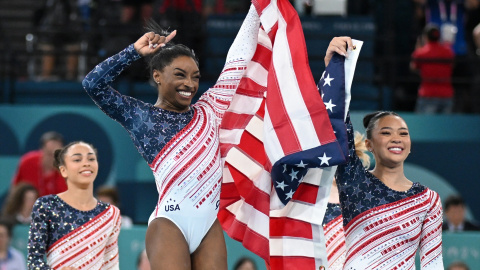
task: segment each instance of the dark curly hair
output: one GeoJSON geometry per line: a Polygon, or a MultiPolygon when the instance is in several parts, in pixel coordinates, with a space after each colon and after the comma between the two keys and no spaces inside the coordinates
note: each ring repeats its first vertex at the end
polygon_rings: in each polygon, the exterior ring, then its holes
{"type": "MultiPolygon", "coordinates": [[[[154,70],[163,71],[164,68],[173,62],[173,60],[181,56],[185,56],[190,57],[194,60],[198,68],[199,62],[193,50],[184,45],[180,44],[176,44],[170,40],[164,47],[159,50],[154,54],[150,56],[146,59],[148,63],[150,72],[150,76],[152,76],[154,70]]],[[[167,36],[171,33],[164,29],[157,23],[153,20],[147,20],[145,28],[146,32],[153,32],[160,35],[167,36]]]]}

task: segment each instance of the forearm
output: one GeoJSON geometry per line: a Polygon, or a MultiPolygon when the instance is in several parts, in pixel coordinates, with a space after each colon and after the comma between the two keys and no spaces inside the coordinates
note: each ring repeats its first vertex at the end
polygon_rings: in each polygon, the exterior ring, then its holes
{"type": "Polygon", "coordinates": [[[107,59],[95,67],[85,78],[82,83],[83,87],[96,103],[100,101],[105,96],[110,94],[113,90],[110,86],[113,81],[118,77],[121,72],[129,66],[133,62],[141,57],[135,50],[132,44],[122,51],[115,55],[107,59]]]}

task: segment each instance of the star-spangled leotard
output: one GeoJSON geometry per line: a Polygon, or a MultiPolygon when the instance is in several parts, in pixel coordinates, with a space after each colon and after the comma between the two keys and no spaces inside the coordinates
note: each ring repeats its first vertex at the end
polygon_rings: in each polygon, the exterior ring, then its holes
{"type": "Polygon", "coordinates": [[[184,113],[176,113],[161,109],[131,97],[125,96],[113,89],[110,85],[119,74],[134,61],[141,58],[132,45],[101,63],[85,77],[83,85],[89,95],[106,114],[121,124],[128,132],[139,152],[148,163],[153,172],[159,194],[158,202],[148,222],[161,216],[170,220],[183,232],[191,253],[195,251],[215,220],[218,212],[220,187],[222,176],[222,167],[219,148],[219,126],[224,113],[228,107],[248,62],[255,51],[256,42],[244,42],[257,39],[259,19],[254,9],[248,15],[228,53],[226,64],[215,86],[204,93],[196,104],[190,106],[191,110],[184,113]]]}
{"type": "MultiPolygon", "coordinates": [[[[56,195],[49,195],[38,198],[33,207],[32,212],[32,219],[29,234],[28,248],[27,269],[43,270],[52,269],[45,259],[45,256],[50,247],[69,234],[83,226],[101,214],[111,206],[107,204],[99,201],[94,209],[87,211],[81,211],[76,209],[64,202],[61,198],[56,195]]],[[[118,267],[118,248],[114,254],[117,258],[110,266],[118,267]]],[[[79,256],[90,256],[88,250],[79,253],[79,256]]],[[[115,226],[114,220],[111,220],[111,226],[115,226]]],[[[111,239],[115,244],[117,239],[111,239]]],[[[96,252],[95,250],[91,250],[90,252],[96,252]]],[[[110,239],[104,239],[105,242],[110,239]]],[[[120,225],[118,223],[118,231],[120,225]]]]}
{"type": "Polygon", "coordinates": [[[323,226],[323,231],[325,235],[326,251],[327,249],[328,269],[330,270],[339,270],[343,269],[345,258],[345,238],[343,224],[343,219],[341,213],[341,208],[339,203],[332,203],[328,202],[327,206],[324,219],[322,224],[323,226]]]}
{"type": "Polygon", "coordinates": [[[366,170],[355,151],[353,126],[350,121],[350,116],[346,119],[349,143],[349,162],[338,166],[336,178],[344,223],[346,242],[346,258],[344,269],[358,270],[375,269],[415,269],[415,252],[420,248],[421,269],[443,269],[441,228],[442,224],[442,209],[439,194],[416,182],[405,192],[395,191],[386,186],[382,181],[366,170]]]}

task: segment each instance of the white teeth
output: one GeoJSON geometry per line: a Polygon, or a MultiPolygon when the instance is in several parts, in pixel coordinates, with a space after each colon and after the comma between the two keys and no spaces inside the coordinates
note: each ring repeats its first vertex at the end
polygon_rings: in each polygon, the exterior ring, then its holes
{"type": "Polygon", "coordinates": [[[179,94],[185,96],[190,96],[193,94],[191,92],[179,91],[179,94]]]}
{"type": "Polygon", "coordinates": [[[84,174],[90,174],[94,172],[91,171],[84,171],[80,173],[84,174]]]}
{"type": "Polygon", "coordinates": [[[396,151],[402,151],[402,149],[400,148],[395,147],[393,148],[389,148],[389,150],[396,151]]]}

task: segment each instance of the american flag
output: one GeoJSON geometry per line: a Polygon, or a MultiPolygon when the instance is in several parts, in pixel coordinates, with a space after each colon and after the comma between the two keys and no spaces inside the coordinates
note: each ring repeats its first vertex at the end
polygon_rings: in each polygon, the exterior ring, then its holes
{"type": "MultiPolygon", "coordinates": [[[[336,165],[346,161],[347,141],[344,120],[350,97],[346,89],[345,73],[336,74],[326,71],[320,82],[323,102],[309,68],[305,41],[299,18],[295,10],[287,0],[269,1],[253,1],[261,22],[256,52],[249,64],[228,110],[223,118],[220,134],[222,157],[225,161],[220,210],[218,216],[223,228],[231,238],[241,242],[248,249],[263,258],[270,269],[317,269],[322,265],[327,265],[323,232],[321,226],[336,165]]],[[[343,57],[337,56],[331,62],[343,61],[343,57]]]]}

